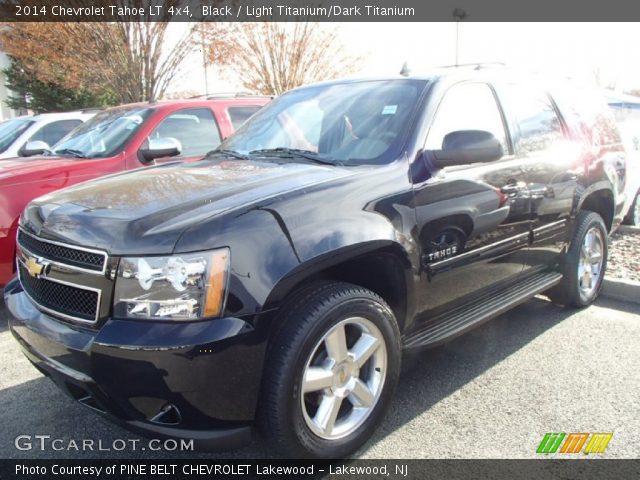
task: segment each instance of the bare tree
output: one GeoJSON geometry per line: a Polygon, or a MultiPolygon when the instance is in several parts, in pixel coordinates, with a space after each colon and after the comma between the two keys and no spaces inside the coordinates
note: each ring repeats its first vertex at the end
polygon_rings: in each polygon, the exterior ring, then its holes
{"type": "Polygon", "coordinates": [[[113,23],[19,23],[4,24],[0,30],[0,48],[17,59],[42,81],[54,81],[68,88],[84,87],[90,89],[97,86],[111,90],[121,102],[130,102],[152,100],[162,97],[170,83],[175,78],[184,59],[190,54],[194,47],[192,38],[195,24],[178,24],[185,31],[180,35],[168,40],[169,22],[150,22],[132,21],[113,23]]]}
{"type": "Polygon", "coordinates": [[[309,22],[290,23],[262,22],[234,24],[228,27],[226,33],[219,30],[211,36],[209,50],[211,59],[218,64],[224,63],[237,74],[244,86],[251,91],[272,95],[277,95],[292,88],[311,82],[325,80],[353,73],[361,60],[347,53],[337,34],[336,28],[309,22]]]}

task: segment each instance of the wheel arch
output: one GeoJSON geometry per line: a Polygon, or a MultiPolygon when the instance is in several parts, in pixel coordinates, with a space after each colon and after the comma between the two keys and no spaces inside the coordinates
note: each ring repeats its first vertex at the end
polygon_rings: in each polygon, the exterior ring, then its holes
{"type": "Polygon", "coordinates": [[[590,191],[582,197],[581,201],[578,207],[578,211],[585,210],[592,211],[599,214],[605,222],[608,232],[611,232],[614,225],[615,209],[615,204],[613,192],[607,188],[601,188],[590,191]]]}
{"type": "Polygon", "coordinates": [[[277,283],[269,294],[264,306],[265,310],[276,308],[296,292],[314,283],[325,281],[341,281],[361,286],[369,289],[380,296],[388,303],[395,315],[401,332],[407,316],[413,304],[412,273],[412,264],[408,253],[400,244],[391,241],[379,240],[342,248],[338,250],[325,253],[303,263],[290,272],[277,283]]]}

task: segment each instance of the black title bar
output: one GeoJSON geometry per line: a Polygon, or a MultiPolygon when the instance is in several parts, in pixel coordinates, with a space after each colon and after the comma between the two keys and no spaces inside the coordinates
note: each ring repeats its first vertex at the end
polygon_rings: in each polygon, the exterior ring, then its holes
{"type": "Polygon", "coordinates": [[[208,21],[236,22],[257,21],[293,22],[298,21],[340,22],[418,22],[441,21],[640,21],[640,3],[627,0],[609,0],[605,2],[589,2],[575,0],[340,0],[0,0],[0,18],[6,22],[39,21],[51,22],[108,21],[181,21],[185,22],[208,21]]]}
{"type": "Polygon", "coordinates": [[[556,478],[588,480],[639,478],[640,460],[596,460],[588,459],[563,460],[548,458],[533,460],[343,460],[326,461],[254,460],[219,460],[202,458],[186,460],[182,458],[171,460],[27,460],[0,460],[0,479],[82,480],[86,479],[103,480],[188,480],[234,478],[267,480],[278,479],[324,478],[331,479],[367,480],[381,478],[392,480],[432,479],[463,480],[533,479],[537,480],[556,478]]]}

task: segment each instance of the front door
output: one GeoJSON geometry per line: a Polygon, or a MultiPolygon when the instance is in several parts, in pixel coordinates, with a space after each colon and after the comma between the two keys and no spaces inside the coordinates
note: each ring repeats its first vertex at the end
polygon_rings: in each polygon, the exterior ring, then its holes
{"type": "MultiPolygon", "coordinates": [[[[155,163],[179,160],[192,161],[200,159],[209,152],[217,148],[221,142],[220,132],[212,110],[206,107],[197,107],[177,110],[162,119],[149,135],[148,139],[171,138],[177,140],[181,147],[180,155],[155,159],[155,163]]],[[[146,140],[141,148],[146,148],[146,140]]]]}
{"type": "Polygon", "coordinates": [[[449,133],[462,130],[480,130],[490,132],[501,142],[505,154],[501,159],[491,162],[443,168],[434,172],[432,178],[414,187],[414,196],[417,228],[415,241],[421,250],[422,266],[418,316],[427,319],[440,311],[452,308],[464,301],[511,284],[519,278],[523,268],[523,254],[528,246],[530,231],[530,199],[521,162],[514,156],[506,123],[493,88],[486,83],[468,82],[454,85],[442,97],[426,139],[425,150],[438,150],[443,148],[443,139],[449,133]]]}

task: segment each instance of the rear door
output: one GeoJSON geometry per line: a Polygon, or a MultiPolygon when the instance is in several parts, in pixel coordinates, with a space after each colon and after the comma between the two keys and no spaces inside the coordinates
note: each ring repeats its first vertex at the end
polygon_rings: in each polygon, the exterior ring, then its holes
{"type": "Polygon", "coordinates": [[[419,308],[427,319],[439,309],[447,309],[489,291],[510,285],[519,278],[523,268],[522,252],[527,249],[530,230],[530,208],[523,170],[519,159],[513,155],[507,124],[493,89],[488,83],[468,82],[454,85],[442,97],[426,139],[424,150],[438,150],[443,148],[443,139],[449,133],[462,130],[482,130],[492,133],[502,144],[505,156],[493,162],[443,168],[435,171],[432,178],[414,187],[415,207],[418,228],[416,240],[421,252],[423,267],[419,308]]]}
{"type": "Polygon", "coordinates": [[[529,85],[511,84],[498,89],[499,94],[504,100],[505,108],[514,119],[513,135],[514,139],[514,153],[519,160],[525,175],[525,181],[531,197],[532,241],[531,247],[526,257],[525,266],[527,272],[534,273],[539,270],[556,267],[567,241],[568,226],[576,199],[576,190],[582,167],[582,145],[579,141],[570,139],[557,107],[548,93],[529,85]]]}

